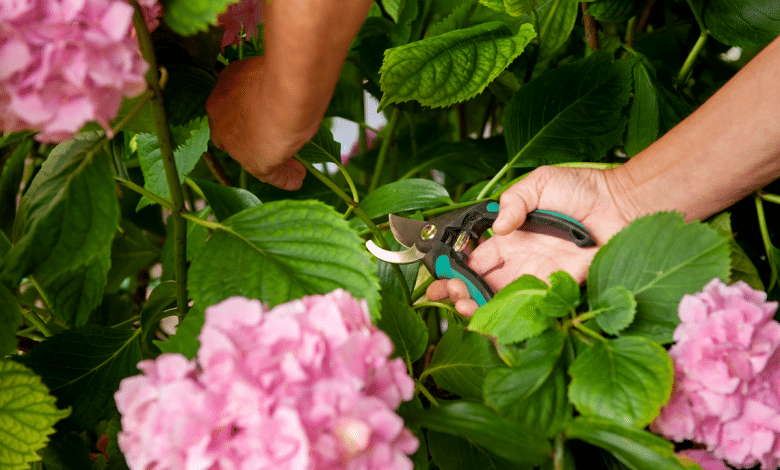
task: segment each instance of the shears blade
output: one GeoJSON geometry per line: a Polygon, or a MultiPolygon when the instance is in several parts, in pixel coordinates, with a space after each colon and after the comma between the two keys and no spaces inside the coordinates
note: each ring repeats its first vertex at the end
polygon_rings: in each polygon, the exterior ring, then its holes
{"type": "Polygon", "coordinates": [[[407,264],[416,262],[421,260],[425,257],[425,253],[422,253],[413,246],[406,250],[397,252],[383,249],[378,246],[370,239],[366,244],[367,249],[377,258],[389,263],[398,264],[407,264]]]}
{"type": "Polygon", "coordinates": [[[416,241],[417,241],[422,230],[429,222],[406,218],[392,214],[389,214],[389,226],[396,240],[402,245],[408,248],[413,247],[416,241]]]}

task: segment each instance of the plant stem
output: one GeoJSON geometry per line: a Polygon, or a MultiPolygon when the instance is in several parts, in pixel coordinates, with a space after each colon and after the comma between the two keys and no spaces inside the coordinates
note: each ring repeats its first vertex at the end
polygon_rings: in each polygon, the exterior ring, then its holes
{"type": "Polygon", "coordinates": [[[599,41],[595,17],[586,13],[589,6],[589,2],[581,2],[581,7],[583,14],[583,25],[585,30],[586,40],[591,51],[597,51],[599,46],[599,41]]]}
{"type": "Polygon", "coordinates": [[[181,316],[186,315],[188,307],[187,279],[186,240],[186,221],[182,216],[186,211],[182,189],[180,184],[172,147],[172,140],[166,116],[161,88],[157,77],[158,66],[151,39],[140,6],[136,0],[130,1],[134,9],[133,24],[135,28],[140,49],[149,66],[149,70],[146,75],[146,80],[153,94],[151,101],[157,136],[160,147],[162,160],[173,204],[172,217],[173,217],[175,278],[177,282],[177,306],[181,316]]]}
{"type": "Polygon", "coordinates": [[[554,470],[563,470],[566,468],[565,461],[565,457],[564,438],[563,434],[557,434],[554,441],[553,466],[554,470]]]}
{"type": "Polygon", "coordinates": [[[576,329],[588,336],[592,338],[603,342],[607,340],[601,335],[590,329],[586,327],[580,322],[572,321],[572,326],[576,329]]]}
{"type": "Polygon", "coordinates": [[[111,129],[114,133],[118,132],[126,126],[132,118],[136,117],[135,116],[152,97],[154,93],[147,89],[142,95],[139,101],[133,109],[121,120],[111,129]]]}
{"type": "Polygon", "coordinates": [[[678,86],[682,86],[687,81],[694,63],[704,46],[709,35],[709,32],[706,27],[699,11],[693,3],[693,0],[687,0],[689,6],[700,29],[700,35],[691,51],[688,55],[677,77],[676,82],[678,86]]]}
{"type": "Polygon", "coordinates": [[[134,316],[134,317],[114,325],[110,328],[118,329],[122,328],[126,326],[134,324],[136,322],[140,321],[140,316],[134,316]]]}
{"type": "Polygon", "coordinates": [[[652,9],[654,5],[656,0],[648,0],[640,16],[635,28],[635,31],[640,33],[644,31],[652,9]]]}
{"type": "Polygon", "coordinates": [[[384,129],[385,135],[383,138],[373,175],[368,191],[369,193],[378,187],[382,176],[383,167],[384,167],[390,147],[394,138],[395,130],[400,115],[400,111],[396,106],[392,112],[388,123],[384,129]]]}
{"type": "Polygon", "coordinates": [[[634,43],[634,34],[635,30],[636,16],[632,16],[629,20],[626,27],[626,33],[624,42],[628,47],[632,47],[634,43]]]}
{"type": "Polygon", "coordinates": [[[777,195],[760,191],[759,190],[758,194],[760,198],[766,201],[771,202],[776,204],[780,204],[780,195],[777,195]]]}
{"type": "Polygon", "coordinates": [[[414,302],[421,297],[427,291],[427,287],[435,280],[431,277],[415,288],[412,294],[412,298],[414,302]]]}
{"type": "Polygon", "coordinates": [[[202,155],[212,173],[220,184],[231,187],[235,187],[235,183],[232,181],[222,165],[213,153],[209,149],[202,155]]]}
{"type": "Polygon", "coordinates": [[[25,308],[22,308],[21,310],[23,314],[45,337],[49,337],[53,336],[52,332],[48,328],[46,324],[34,310],[25,308]]]}
{"type": "Polygon", "coordinates": [[[118,177],[114,177],[116,181],[126,187],[150,199],[164,208],[173,211],[174,207],[172,203],[166,199],[162,198],[131,181],[127,180],[118,177]]]}
{"type": "MultiPolygon", "coordinates": [[[[379,229],[356,201],[351,198],[329,178],[310,164],[299,155],[295,155],[295,158],[306,167],[307,171],[318,179],[330,189],[350,207],[354,209],[355,215],[361,219],[366,225],[374,237],[375,243],[382,249],[389,250],[390,248],[379,229]]],[[[404,276],[398,265],[391,263],[391,266],[400,285],[405,302],[410,306],[412,302],[410,292],[404,276]]]]}
{"type": "Polygon", "coordinates": [[[438,402],[422,383],[418,380],[415,380],[415,385],[416,389],[426,397],[432,405],[438,407],[438,402]]]}
{"type": "Polygon", "coordinates": [[[767,288],[767,292],[771,290],[778,281],[778,273],[776,265],[776,260],[774,260],[774,252],[766,221],[762,198],[761,198],[758,193],[754,196],[754,200],[761,234],[771,272],[770,284],[767,288]]]}

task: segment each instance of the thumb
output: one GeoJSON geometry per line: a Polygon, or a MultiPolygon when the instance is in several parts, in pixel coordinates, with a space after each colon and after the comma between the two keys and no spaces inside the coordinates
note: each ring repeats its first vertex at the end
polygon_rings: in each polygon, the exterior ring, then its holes
{"type": "Polygon", "coordinates": [[[280,165],[273,168],[267,173],[256,175],[260,180],[282,189],[291,191],[300,189],[306,174],[306,168],[299,162],[291,158],[280,165]]]}
{"type": "Polygon", "coordinates": [[[500,207],[499,214],[492,228],[497,235],[507,235],[520,227],[524,222],[528,213],[538,208],[539,202],[544,184],[549,178],[549,167],[541,167],[529,173],[526,177],[515,184],[500,196],[500,207]]]}

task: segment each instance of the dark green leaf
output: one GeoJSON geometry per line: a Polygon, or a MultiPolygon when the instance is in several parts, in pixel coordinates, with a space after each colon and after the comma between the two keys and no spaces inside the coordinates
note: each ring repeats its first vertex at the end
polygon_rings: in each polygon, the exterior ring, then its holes
{"type": "Polygon", "coordinates": [[[506,147],[503,137],[473,140],[469,139],[456,142],[438,142],[428,147],[423,148],[420,153],[425,156],[426,160],[407,172],[407,175],[416,175],[434,169],[441,171],[448,177],[459,183],[471,183],[485,179],[489,179],[498,172],[505,162],[506,158],[506,147]]]}
{"type": "Polygon", "coordinates": [[[111,267],[107,277],[106,293],[116,293],[124,281],[129,277],[135,282],[139,272],[148,266],[160,256],[161,248],[159,240],[147,234],[132,223],[122,219],[120,223],[120,228],[113,240],[111,250],[111,267]]]}
{"type": "MultiPolygon", "coordinates": [[[[420,442],[420,445],[415,453],[410,457],[414,465],[414,470],[429,470],[429,458],[428,447],[426,441],[426,437],[420,426],[413,425],[409,425],[405,423],[407,428],[411,430],[420,442]]],[[[423,407],[418,395],[411,400],[401,403],[397,411],[401,415],[422,411],[423,407]]]]}
{"type": "Polygon", "coordinates": [[[448,15],[445,19],[429,28],[427,33],[429,37],[436,36],[452,31],[464,28],[468,25],[468,21],[476,5],[476,0],[465,0],[448,15]]]}
{"type": "Polygon", "coordinates": [[[158,324],[163,318],[174,313],[165,311],[176,304],[176,281],[166,281],[159,284],[151,293],[141,314],[142,347],[153,351],[153,344],[154,334],[158,324]]]}
{"type": "Polygon", "coordinates": [[[4,430],[0,434],[0,468],[11,470],[22,470],[30,468],[29,463],[39,461],[41,457],[35,453],[46,446],[48,435],[54,433],[54,423],[70,415],[70,410],[57,409],[54,398],[38,376],[22,365],[7,359],[0,359],[0,429],[4,430]]]}
{"type": "Polygon", "coordinates": [[[402,212],[437,207],[453,203],[446,189],[441,185],[430,180],[420,179],[408,179],[384,185],[372,192],[361,201],[360,206],[372,219],[402,212]]]}
{"type": "Polygon", "coordinates": [[[53,435],[51,441],[47,447],[39,451],[45,470],[76,470],[95,469],[95,463],[90,457],[90,450],[83,439],[76,433],[72,431],[67,432],[59,431],[53,435]]]}
{"type": "Polygon", "coordinates": [[[332,132],[325,126],[320,126],[316,135],[300,149],[298,153],[302,158],[310,163],[335,162],[341,162],[341,145],[334,140],[332,132]]]}
{"type": "MultiPolygon", "coordinates": [[[[344,64],[332,98],[324,116],[329,117],[337,116],[355,122],[361,122],[365,119],[363,109],[363,90],[362,86],[363,76],[362,70],[353,62],[348,60],[344,64]]],[[[340,155],[340,150],[336,155],[340,155]]]]}
{"type": "Polygon", "coordinates": [[[210,25],[217,23],[216,16],[225,11],[228,5],[235,0],[170,0],[165,3],[165,11],[164,20],[173,31],[184,36],[192,35],[200,31],[206,31],[210,25]]]}
{"type": "Polygon", "coordinates": [[[477,446],[512,464],[534,466],[546,460],[551,455],[552,449],[548,440],[519,423],[500,416],[482,404],[464,401],[450,401],[419,412],[406,414],[404,418],[406,423],[420,425],[428,429],[453,435],[463,438],[477,446]]]}
{"type": "Polygon", "coordinates": [[[588,277],[588,301],[592,308],[605,290],[615,286],[622,286],[633,294],[637,302],[637,312],[635,320],[622,334],[644,336],[662,343],[671,342],[673,330],[679,322],[677,315],[677,306],[683,295],[697,292],[708,282],[716,277],[726,280],[729,274],[729,239],[719,234],[713,229],[699,222],[685,223],[681,214],[666,212],[643,217],[636,220],[616,235],[598,251],[590,267],[588,277]]]}
{"type": "MultiPolygon", "coordinates": [[[[0,165],[0,232],[6,232],[10,233],[16,212],[17,195],[18,195],[24,171],[25,160],[33,146],[33,140],[29,138],[21,141],[7,158],[0,165]]],[[[0,257],[4,253],[0,250],[0,257]]]]}
{"type": "Polygon", "coordinates": [[[481,4],[497,11],[504,12],[512,16],[519,16],[529,12],[533,6],[533,0],[479,0],[481,4]]]}
{"type": "Polygon", "coordinates": [[[697,0],[694,4],[702,14],[705,25],[715,39],[728,45],[741,47],[765,45],[777,37],[780,33],[780,3],[774,1],[758,0],[697,0]]]}
{"type": "Polygon", "coordinates": [[[542,299],[539,307],[542,312],[549,316],[556,317],[562,317],[567,316],[575,312],[580,303],[581,296],[580,287],[576,281],[566,271],[558,271],[551,274],[548,279],[550,284],[548,294],[542,299]]]}
{"type": "Polygon", "coordinates": [[[227,230],[216,230],[190,266],[188,288],[196,304],[204,308],[236,295],[258,299],[273,306],[310,294],[324,294],[338,288],[350,291],[355,297],[367,300],[373,315],[378,317],[379,307],[378,281],[375,274],[375,265],[371,262],[362,240],[346,224],[332,208],[315,201],[275,201],[245,210],[222,221],[227,230]]]}
{"type": "Polygon", "coordinates": [[[631,63],[623,61],[612,63],[610,55],[594,54],[587,58],[548,72],[533,80],[519,90],[511,100],[505,113],[504,126],[509,156],[509,165],[515,167],[527,167],[553,163],[599,159],[610,148],[619,143],[622,137],[625,121],[622,110],[628,102],[631,86],[630,78],[631,63]]]}
{"type": "Polygon", "coordinates": [[[0,284],[0,357],[4,357],[9,354],[17,351],[17,342],[15,334],[22,323],[22,315],[17,301],[13,294],[2,284],[0,284]]]}
{"type": "Polygon", "coordinates": [[[375,322],[377,327],[384,331],[391,339],[395,347],[394,355],[402,357],[409,364],[420,358],[425,351],[428,340],[428,330],[420,315],[407,305],[390,295],[385,294],[382,298],[382,317],[375,322]]]}
{"type": "Polygon", "coordinates": [[[571,417],[572,409],[567,397],[567,381],[563,334],[559,329],[552,329],[539,336],[528,340],[524,348],[518,350],[512,368],[502,367],[492,369],[486,377],[484,387],[485,403],[497,410],[503,415],[515,420],[548,437],[558,434],[571,417]]]}
{"type": "Polygon", "coordinates": [[[396,25],[390,35],[391,43],[396,46],[407,44],[413,38],[411,37],[413,22],[417,19],[419,12],[419,4],[417,0],[397,0],[398,4],[398,13],[395,19],[396,25]]]}
{"type": "Polygon", "coordinates": [[[536,336],[549,328],[550,323],[546,313],[540,310],[540,304],[543,298],[547,295],[549,287],[545,282],[530,275],[523,275],[498,292],[492,300],[477,309],[469,324],[469,330],[481,333],[495,337],[499,343],[507,344],[521,341],[536,336]]]}
{"type": "Polygon", "coordinates": [[[200,345],[198,337],[205,321],[205,312],[195,305],[178,325],[176,330],[176,334],[172,335],[167,341],[162,341],[154,340],[153,344],[159,348],[162,353],[178,353],[183,355],[189,359],[195,359],[200,345]]]}
{"type": "Polygon", "coordinates": [[[59,145],[52,151],[21,200],[14,228],[14,245],[6,256],[2,277],[13,280],[14,285],[22,276],[33,274],[41,282],[88,264],[110,244],[117,227],[119,212],[119,205],[111,171],[111,162],[107,154],[101,150],[99,142],[102,137],[97,134],[80,134],[77,138],[59,145]]]}
{"type": "Polygon", "coordinates": [[[608,451],[632,470],[686,470],[684,466],[675,457],[673,444],[660,437],[643,430],[623,426],[608,420],[591,417],[577,417],[568,427],[566,433],[567,439],[577,439],[602,448],[608,451]]]}
{"type": "MultiPolygon", "coordinates": [[[[168,74],[168,82],[173,86],[167,86],[163,91],[163,95],[167,119],[170,126],[178,126],[185,125],[191,121],[206,116],[206,102],[216,82],[216,77],[213,71],[196,66],[179,62],[165,63],[168,74]]],[[[151,132],[138,130],[137,132],[151,132]]],[[[166,9],[166,18],[169,13],[166,9]]]]}
{"type": "Polygon", "coordinates": [[[762,281],[758,270],[751,260],[733,237],[732,227],[730,213],[724,212],[715,216],[708,221],[708,224],[715,228],[721,234],[730,238],[731,260],[731,269],[730,284],[739,281],[744,281],[754,289],[764,291],[765,287],[762,281]]]}
{"type": "Polygon", "coordinates": [[[636,14],[637,5],[635,0],[598,0],[589,4],[587,13],[595,17],[598,21],[611,22],[622,22],[627,20],[636,14]]]}
{"type": "Polygon", "coordinates": [[[600,311],[596,317],[596,321],[600,328],[605,332],[612,335],[616,335],[622,330],[628,327],[633,321],[635,317],[637,303],[632,293],[622,286],[613,286],[602,293],[593,306],[593,310],[600,311]]]}
{"type": "Polygon", "coordinates": [[[438,467],[443,470],[472,470],[476,469],[485,470],[524,470],[532,467],[525,467],[518,469],[517,465],[509,463],[489,453],[474,445],[468,440],[446,433],[429,430],[427,434],[427,440],[431,456],[438,467]]]}
{"type": "Polygon", "coordinates": [[[39,343],[29,354],[19,357],[17,360],[35,371],[58,399],[58,405],[62,407],[70,406],[74,409],[71,418],[81,429],[88,429],[97,422],[106,418],[114,408],[113,396],[122,378],[139,373],[135,366],[142,359],[138,338],[140,330],[127,330],[106,328],[93,325],[88,325],[68,330],[39,343]]]}
{"type": "MultiPolygon", "coordinates": [[[[388,294],[396,296],[398,298],[403,298],[403,291],[394,267],[395,266],[399,268],[403,275],[403,279],[410,291],[414,288],[420,268],[420,263],[415,263],[396,265],[389,263],[377,258],[376,262],[378,267],[377,273],[379,278],[381,288],[388,294]]],[[[383,235],[389,247],[390,251],[401,251],[407,248],[397,241],[391,232],[388,231],[383,235]]],[[[418,211],[419,217],[415,217],[416,220],[422,220],[422,216],[418,211]]]]}
{"type": "Polygon", "coordinates": [[[530,24],[523,26],[515,36],[504,23],[492,22],[446,33],[387,50],[381,72],[381,87],[384,94],[380,106],[417,99],[423,105],[434,107],[446,106],[472,98],[479,93],[522,52],[525,46],[536,34],[530,24]]]}
{"type": "Polygon", "coordinates": [[[598,341],[578,355],[570,367],[571,383],[568,397],[582,415],[609,419],[626,426],[644,427],[657,417],[661,408],[668,400],[671,393],[674,370],[672,362],[665,349],[653,341],[640,337],[627,336],[611,340],[598,341]]]}
{"type": "MultiPolygon", "coordinates": [[[[539,36],[541,43],[539,54],[539,61],[549,60],[552,54],[562,46],[569,39],[574,27],[578,14],[579,6],[577,2],[572,2],[569,0],[539,0],[536,6],[536,11],[539,17],[539,36]]],[[[535,21],[529,13],[519,18],[525,21],[535,21]]]]}
{"type": "Polygon", "coordinates": [[[248,191],[240,188],[235,188],[194,178],[192,178],[203,193],[213,212],[219,222],[245,209],[259,205],[261,202],[255,195],[248,191]]]}
{"type": "MultiPolygon", "coordinates": [[[[139,134],[137,138],[139,159],[144,176],[144,188],[163,198],[168,198],[170,194],[162,159],[157,136],[152,134],[139,134]]],[[[210,136],[210,132],[207,119],[192,122],[192,127],[182,132],[188,136],[184,144],[175,149],[174,155],[180,184],[184,179],[193,169],[202,155],[207,150],[207,146],[210,136]]],[[[143,196],[138,205],[137,210],[154,203],[149,199],[143,196]]]]}
{"type": "Polygon", "coordinates": [[[490,369],[504,365],[497,353],[495,347],[490,339],[482,335],[467,331],[458,325],[450,324],[448,330],[444,333],[435,350],[430,365],[425,373],[432,373],[437,385],[463,398],[481,400],[484,379],[490,369]]]}
{"type": "Polygon", "coordinates": [[[79,266],[75,269],[47,279],[41,284],[48,304],[56,318],[61,322],[70,326],[81,326],[87,323],[91,311],[101,303],[111,264],[111,257],[110,246],[106,245],[88,262],[79,266]]]}

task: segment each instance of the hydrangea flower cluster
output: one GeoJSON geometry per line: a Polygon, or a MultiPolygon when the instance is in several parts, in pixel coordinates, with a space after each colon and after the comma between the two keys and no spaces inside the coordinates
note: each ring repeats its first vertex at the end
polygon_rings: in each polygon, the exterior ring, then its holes
{"type": "Polygon", "coordinates": [[[778,302],[766,302],[766,293],[752,289],[741,281],[729,286],[716,279],[707,284],[701,293],[683,298],[678,311],[681,322],[672,336],[676,342],[669,351],[675,365],[675,380],[671,398],[652,425],[650,429],[673,441],[691,440],[704,445],[713,456],[737,467],[748,468],[760,463],[763,469],[776,469],[780,462],[780,324],[772,319],[778,306],[778,302]]]}
{"type": "MultiPolygon", "coordinates": [[[[138,96],[146,89],[144,75],[148,68],[139,51],[132,24],[133,8],[124,0],[21,0],[0,2],[0,132],[12,132],[26,130],[40,131],[36,139],[46,142],[57,142],[72,137],[86,122],[95,121],[110,132],[109,120],[116,116],[123,96],[131,97],[138,96]]],[[[151,18],[159,7],[156,1],[143,0],[151,18]]]]}
{"type": "Polygon", "coordinates": [[[266,310],[259,302],[235,296],[207,309],[196,363],[176,354],[163,354],[155,360],[142,361],[138,366],[145,374],[124,379],[114,397],[123,420],[118,442],[131,469],[327,469],[353,470],[362,469],[412,470],[413,466],[409,456],[420,444],[393,409],[413,397],[414,385],[401,358],[389,360],[393,347],[387,335],[372,325],[365,306],[342,290],[323,296],[311,296],[266,310]]]}
{"type": "Polygon", "coordinates": [[[262,21],[262,0],[241,0],[228,6],[227,10],[218,16],[218,24],[225,29],[221,46],[223,49],[230,45],[237,45],[242,41],[241,34],[242,27],[247,38],[254,38],[259,34],[258,26],[262,21]]]}

